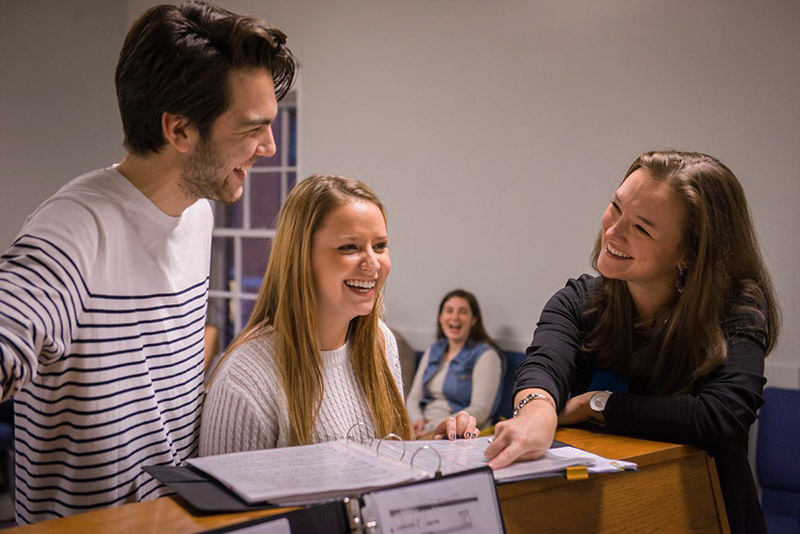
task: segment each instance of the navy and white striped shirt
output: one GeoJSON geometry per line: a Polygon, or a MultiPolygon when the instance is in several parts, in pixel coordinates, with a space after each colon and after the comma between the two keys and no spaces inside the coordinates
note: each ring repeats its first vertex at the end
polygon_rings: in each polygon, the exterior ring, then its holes
{"type": "Polygon", "coordinates": [[[200,200],[178,217],[165,215],[113,167],[88,173],[67,184],[29,217],[14,244],[0,260],[0,386],[4,398],[15,395],[16,504],[19,524],[51,519],[92,509],[154,498],[170,491],[140,469],[145,465],[178,464],[197,453],[201,414],[204,362],[204,329],[213,220],[209,202],[200,200]]]}

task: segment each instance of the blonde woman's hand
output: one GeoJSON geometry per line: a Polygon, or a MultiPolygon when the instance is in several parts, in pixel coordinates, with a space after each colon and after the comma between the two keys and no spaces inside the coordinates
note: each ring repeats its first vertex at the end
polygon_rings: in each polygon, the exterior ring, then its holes
{"type": "Polygon", "coordinates": [[[479,433],[476,427],[476,419],[465,411],[461,411],[445,419],[437,425],[433,432],[433,439],[444,439],[453,440],[461,438],[466,439],[472,439],[477,437],[479,433]]]}
{"type": "Polygon", "coordinates": [[[420,439],[420,438],[428,433],[425,430],[425,419],[418,419],[412,423],[412,431],[416,439],[420,439]]]}

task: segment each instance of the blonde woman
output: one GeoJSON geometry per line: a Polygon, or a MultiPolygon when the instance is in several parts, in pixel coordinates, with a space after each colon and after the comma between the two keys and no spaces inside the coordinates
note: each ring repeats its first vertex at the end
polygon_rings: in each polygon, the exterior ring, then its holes
{"type": "MultiPolygon", "coordinates": [[[[300,183],[289,195],[280,215],[269,263],[253,313],[241,334],[228,349],[210,381],[202,418],[200,455],[307,444],[345,438],[354,424],[360,435],[379,436],[394,433],[409,440],[412,430],[403,404],[401,374],[395,338],[380,319],[382,311],[381,291],[391,268],[384,207],[368,186],[354,179],[332,176],[311,176],[300,183]]],[[[474,418],[463,412],[440,423],[434,433],[438,438],[477,435],[474,418]]]]}

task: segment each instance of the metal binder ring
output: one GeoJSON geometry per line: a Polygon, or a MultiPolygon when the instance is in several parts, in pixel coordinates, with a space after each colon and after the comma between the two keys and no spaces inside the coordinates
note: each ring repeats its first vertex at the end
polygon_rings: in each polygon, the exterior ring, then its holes
{"type": "MultiPolygon", "coordinates": [[[[346,440],[348,444],[351,440],[351,434],[356,427],[361,426],[367,427],[367,429],[369,429],[368,425],[364,422],[357,422],[352,425],[349,429],[346,435],[346,440]]],[[[359,441],[363,444],[363,439],[359,441]]],[[[372,440],[372,438],[369,439],[372,440]]]]}
{"type": "Polygon", "coordinates": [[[442,462],[440,454],[436,449],[434,449],[427,445],[424,445],[415,451],[412,455],[410,461],[410,465],[413,469],[414,464],[414,460],[416,455],[423,450],[427,449],[435,453],[438,459],[438,463],[436,471],[436,475],[439,476],[441,475],[441,464],[442,462]]]}
{"type": "Polygon", "coordinates": [[[394,433],[390,433],[383,437],[378,443],[376,447],[376,456],[379,456],[379,451],[380,447],[384,440],[388,439],[393,438],[401,442],[403,446],[402,456],[398,459],[401,460],[404,458],[406,451],[406,445],[404,440],[398,435],[394,433]]]}

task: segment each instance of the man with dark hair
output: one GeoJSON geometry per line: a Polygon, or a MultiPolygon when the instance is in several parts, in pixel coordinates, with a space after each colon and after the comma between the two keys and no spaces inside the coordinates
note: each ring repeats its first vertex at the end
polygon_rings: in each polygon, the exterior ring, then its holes
{"type": "Polygon", "coordinates": [[[116,72],[117,91],[128,154],[120,164],[88,173],[68,183],[29,217],[11,248],[0,260],[0,391],[3,399],[14,395],[16,416],[16,509],[18,523],[42,521],[101,507],[155,498],[169,491],[141,470],[143,466],[178,464],[197,453],[204,371],[204,329],[213,220],[208,199],[234,203],[241,195],[244,176],[258,158],[274,155],[275,146],[270,126],[277,112],[277,102],[294,82],[296,61],[285,44],[285,35],[257,18],[235,14],[200,1],[177,6],[165,5],[149,9],[133,24],[122,48],[116,72]]]}

